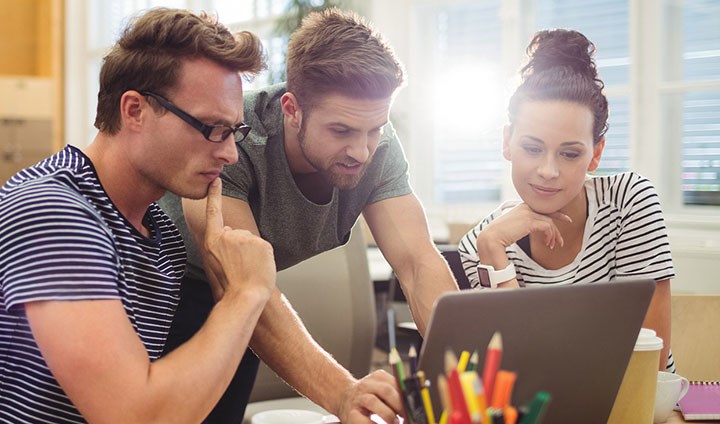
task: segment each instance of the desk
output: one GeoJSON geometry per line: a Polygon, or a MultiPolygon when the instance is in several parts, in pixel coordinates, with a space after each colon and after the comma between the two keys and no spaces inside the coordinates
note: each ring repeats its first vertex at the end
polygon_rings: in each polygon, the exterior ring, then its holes
{"type": "MultiPolygon", "coordinates": [[[[673,411],[670,417],[665,424],[682,424],[687,422],[683,420],[681,413],[677,411],[673,411]]],[[[324,418],[323,424],[341,424],[335,416],[329,415],[324,418]]],[[[372,416],[371,419],[373,423],[384,424],[384,421],[380,419],[376,416],[372,416]]],[[[399,422],[402,423],[402,421],[399,422]]]]}
{"type": "Polygon", "coordinates": [[[379,248],[375,246],[371,246],[367,248],[368,263],[371,279],[373,282],[382,281],[388,281],[391,277],[393,272],[392,268],[387,261],[386,261],[379,248]]]}

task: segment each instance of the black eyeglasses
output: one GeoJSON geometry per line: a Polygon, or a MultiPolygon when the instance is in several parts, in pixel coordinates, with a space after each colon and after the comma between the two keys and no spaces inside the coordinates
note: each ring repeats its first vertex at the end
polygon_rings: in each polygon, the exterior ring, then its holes
{"type": "Polygon", "coordinates": [[[139,91],[140,94],[154,98],[157,101],[166,109],[171,112],[197,130],[209,141],[215,143],[220,143],[227,139],[231,134],[236,136],[236,142],[241,142],[246,138],[252,128],[243,123],[233,127],[222,125],[208,125],[179,108],[171,102],[163,97],[154,93],[147,91],[139,91]]]}

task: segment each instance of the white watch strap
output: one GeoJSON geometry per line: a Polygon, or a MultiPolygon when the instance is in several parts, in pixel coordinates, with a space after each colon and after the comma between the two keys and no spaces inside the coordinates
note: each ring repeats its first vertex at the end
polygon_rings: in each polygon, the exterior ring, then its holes
{"type": "Polygon", "coordinates": [[[510,262],[507,267],[497,271],[493,266],[485,265],[478,263],[477,268],[480,284],[484,287],[496,288],[498,284],[514,279],[517,276],[516,271],[512,262],[510,262]]]}

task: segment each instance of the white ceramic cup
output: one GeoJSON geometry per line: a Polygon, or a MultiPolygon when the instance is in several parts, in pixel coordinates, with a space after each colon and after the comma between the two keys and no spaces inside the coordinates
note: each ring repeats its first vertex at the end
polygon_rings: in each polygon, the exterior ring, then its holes
{"type": "Polygon", "coordinates": [[[685,396],[689,388],[689,383],[686,378],[676,374],[660,371],[659,370],[657,384],[653,424],[665,423],[669,417],[676,403],[685,396]]]}
{"type": "Polygon", "coordinates": [[[286,424],[290,423],[297,424],[323,424],[324,420],[324,415],[320,413],[312,411],[295,409],[279,409],[264,411],[253,415],[251,421],[252,424],[286,424]]]}

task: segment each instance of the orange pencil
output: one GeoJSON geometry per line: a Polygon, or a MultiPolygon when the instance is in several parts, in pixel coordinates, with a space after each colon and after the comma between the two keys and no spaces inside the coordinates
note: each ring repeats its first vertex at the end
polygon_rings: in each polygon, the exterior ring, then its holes
{"type": "Polygon", "coordinates": [[[487,350],[485,358],[484,367],[482,373],[482,378],[484,386],[484,393],[487,399],[492,399],[496,375],[500,366],[502,355],[502,338],[499,332],[495,332],[490,341],[487,350]]]}
{"type": "Polygon", "coordinates": [[[517,376],[515,372],[500,370],[497,374],[491,404],[492,408],[503,409],[510,405],[511,396],[517,376]]]}
{"type": "Polygon", "coordinates": [[[511,406],[509,406],[504,409],[505,424],[516,424],[517,422],[518,417],[518,413],[517,409],[511,406]]]}

